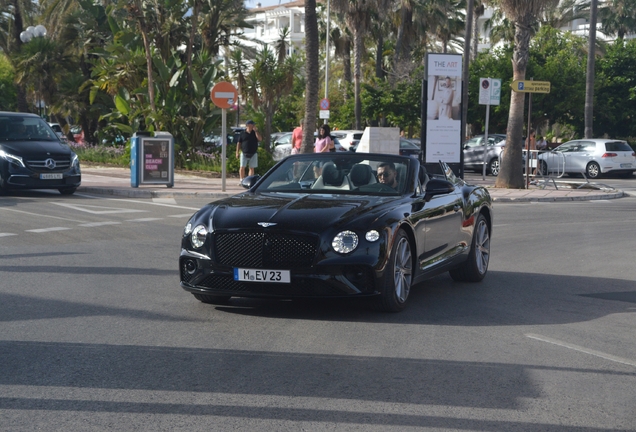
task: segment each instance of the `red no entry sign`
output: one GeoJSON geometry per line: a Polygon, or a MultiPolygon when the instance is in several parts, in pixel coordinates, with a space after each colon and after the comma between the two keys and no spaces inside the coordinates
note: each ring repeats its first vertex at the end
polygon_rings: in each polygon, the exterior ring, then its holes
{"type": "Polygon", "coordinates": [[[231,108],[237,100],[237,91],[233,84],[226,82],[218,82],[212,89],[210,94],[212,102],[219,108],[226,109],[231,108]]]}

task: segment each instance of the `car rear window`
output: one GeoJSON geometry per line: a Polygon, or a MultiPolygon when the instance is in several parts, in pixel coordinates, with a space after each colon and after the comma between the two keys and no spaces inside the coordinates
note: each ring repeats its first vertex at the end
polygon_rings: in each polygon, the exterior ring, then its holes
{"type": "Polygon", "coordinates": [[[361,133],[356,133],[354,134],[353,135],[353,139],[356,140],[360,140],[363,134],[361,133]]]}
{"type": "Polygon", "coordinates": [[[605,143],[606,149],[606,151],[624,151],[633,152],[634,150],[624,141],[614,141],[612,142],[607,142],[605,143]]]}

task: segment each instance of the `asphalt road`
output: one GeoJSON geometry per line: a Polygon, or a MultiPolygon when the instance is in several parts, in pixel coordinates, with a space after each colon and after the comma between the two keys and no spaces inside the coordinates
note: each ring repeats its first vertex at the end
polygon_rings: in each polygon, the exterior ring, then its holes
{"type": "Polygon", "coordinates": [[[305,430],[548,431],[636,431],[636,269],[633,262],[636,197],[591,202],[496,204],[490,271],[482,284],[456,284],[446,273],[414,289],[408,310],[396,315],[372,312],[362,303],[338,301],[308,303],[239,299],[224,307],[201,304],[179,287],[177,265],[183,224],[204,202],[194,199],[118,199],[80,195],[64,197],[56,193],[32,192],[0,198],[0,431],[214,430],[292,431],[305,430]]]}

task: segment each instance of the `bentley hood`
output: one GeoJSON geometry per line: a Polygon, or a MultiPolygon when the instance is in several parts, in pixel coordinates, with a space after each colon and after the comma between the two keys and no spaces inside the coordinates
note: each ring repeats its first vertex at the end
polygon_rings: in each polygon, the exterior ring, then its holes
{"type": "Polygon", "coordinates": [[[278,194],[254,194],[246,193],[208,205],[214,230],[232,228],[246,229],[259,228],[258,223],[267,223],[276,224],[276,228],[320,233],[331,227],[336,229],[354,220],[364,226],[368,226],[371,222],[389,209],[395,206],[395,197],[355,196],[345,199],[341,196],[336,200],[327,195],[319,194],[292,195],[278,194]]]}

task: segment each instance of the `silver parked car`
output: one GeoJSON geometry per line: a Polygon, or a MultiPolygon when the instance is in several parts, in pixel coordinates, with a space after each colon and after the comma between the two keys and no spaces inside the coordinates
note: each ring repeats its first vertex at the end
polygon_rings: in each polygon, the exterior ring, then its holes
{"type": "Polygon", "coordinates": [[[482,171],[484,159],[486,162],[486,171],[494,176],[499,175],[500,165],[500,156],[505,144],[506,135],[500,134],[488,134],[488,145],[484,147],[484,135],[479,135],[472,138],[465,142],[463,146],[464,162],[464,169],[472,171],[482,171]],[[486,157],[483,156],[486,151],[486,157]]]}
{"type": "Polygon", "coordinates": [[[540,172],[545,175],[553,173],[582,174],[591,179],[599,178],[602,174],[615,173],[625,177],[631,176],[636,170],[636,154],[626,141],[609,139],[583,139],[566,142],[557,147],[551,152],[540,153],[538,156],[540,172]],[[563,156],[554,158],[555,154],[563,156]]]}

